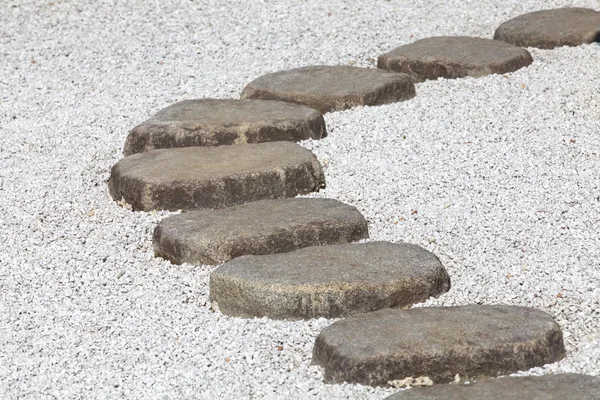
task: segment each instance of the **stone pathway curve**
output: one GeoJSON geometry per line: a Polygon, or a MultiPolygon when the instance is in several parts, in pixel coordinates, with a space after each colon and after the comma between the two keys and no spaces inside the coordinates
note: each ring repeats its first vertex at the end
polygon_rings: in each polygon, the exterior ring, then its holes
{"type": "MultiPolygon", "coordinates": [[[[131,131],[124,148],[125,158],[113,166],[108,186],[113,199],[129,204],[133,210],[202,210],[169,217],[157,226],[154,238],[156,254],[176,262],[216,264],[228,260],[211,275],[211,302],[225,314],[248,317],[265,316],[288,319],[350,316],[325,328],[316,339],[312,361],[324,369],[326,383],[354,382],[369,385],[385,385],[419,376],[439,383],[452,382],[457,374],[462,378],[494,377],[561,360],[565,352],[560,328],[547,313],[529,308],[501,305],[399,309],[449,290],[450,278],[436,256],[414,245],[379,242],[349,244],[368,235],[366,221],[355,208],[328,199],[284,199],[318,190],[326,185],[322,170],[314,154],[292,141],[327,136],[322,113],[364,105],[377,105],[406,100],[416,96],[413,81],[511,72],[531,64],[531,54],[515,45],[548,48],[600,41],[600,13],[590,9],[568,8],[533,12],[512,19],[498,26],[493,40],[464,37],[432,37],[400,47],[379,57],[378,69],[343,66],[311,66],[267,74],[249,83],[241,94],[242,100],[196,99],[171,105],[131,131]]],[[[399,393],[390,398],[409,399],[531,398],[539,393],[558,398],[599,399],[600,387],[597,378],[567,374],[534,378],[510,378],[482,381],[473,385],[442,385],[399,393]]]]}

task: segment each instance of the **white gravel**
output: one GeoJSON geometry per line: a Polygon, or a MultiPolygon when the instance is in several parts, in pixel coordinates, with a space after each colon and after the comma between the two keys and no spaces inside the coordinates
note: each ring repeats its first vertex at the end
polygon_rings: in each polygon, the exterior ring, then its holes
{"type": "MultiPolygon", "coordinates": [[[[600,9],[600,1],[518,0],[471,1],[441,0],[286,1],[82,0],[2,0],[0,12],[0,399],[192,399],[274,398],[381,399],[394,391],[353,385],[324,385],[320,369],[309,366],[314,338],[330,321],[282,322],[228,318],[210,311],[208,297],[209,266],[174,265],[152,256],[151,231],[165,213],[134,213],[116,205],[106,192],[109,168],[120,159],[127,131],[162,108],[179,100],[204,97],[236,97],[248,81],[268,72],[314,64],[342,64],[373,66],[378,55],[402,44],[433,35],[472,35],[491,37],[497,24],[528,11],[570,5],[600,9]]],[[[529,67],[505,76],[420,83],[417,97],[405,103],[327,114],[329,138],[306,143],[325,165],[328,188],[317,195],[354,203],[369,219],[372,239],[413,242],[436,252],[452,276],[453,288],[448,294],[425,305],[506,303],[541,308],[552,314],[564,330],[569,356],[563,361],[528,373],[567,372],[600,373],[600,45],[532,51],[535,62],[529,67]]]]}

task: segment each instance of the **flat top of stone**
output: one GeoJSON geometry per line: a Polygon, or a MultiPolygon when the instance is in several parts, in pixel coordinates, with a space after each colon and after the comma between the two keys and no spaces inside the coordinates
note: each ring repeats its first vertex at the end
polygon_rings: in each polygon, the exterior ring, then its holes
{"type": "Polygon", "coordinates": [[[398,279],[408,280],[438,273],[444,269],[437,257],[430,252],[416,245],[404,243],[371,242],[360,244],[346,244],[306,248],[287,253],[258,256],[243,256],[228,262],[218,269],[219,274],[230,275],[240,279],[278,286],[278,290],[305,290],[311,287],[321,288],[325,290],[332,290],[332,284],[340,285],[337,290],[348,289],[348,286],[370,286],[391,284],[398,279]]]}
{"type": "Polygon", "coordinates": [[[293,142],[270,142],[257,144],[248,144],[233,146],[195,147],[155,150],[130,156],[119,161],[116,165],[127,172],[128,176],[141,178],[148,183],[158,183],[175,180],[180,182],[197,180],[199,176],[206,180],[230,176],[241,173],[256,172],[313,160],[314,156],[310,151],[293,142]]]}
{"type": "Polygon", "coordinates": [[[501,40],[520,46],[549,49],[560,46],[573,46],[600,41],[600,12],[585,8],[562,8],[558,9],[541,10],[518,16],[501,24],[495,32],[494,39],[501,40]]]}
{"type": "Polygon", "coordinates": [[[488,39],[475,37],[457,36],[448,36],[446,37],[434,37],[418,40],[413,43],[399,47],[385,54],[388,57],[399,57],[427,61],[452,62],[461,64],[480,65],[484,66],[495,63],[502,62],[508,58],[514,57],[519,55],[528,54],[526,50],[509,44],[504,42],[488,39]]]}
{"type": "Polygon", "coordinates": [[[509,377],[484,380],[469,384],[447,385],[436,385],[425,388],[414,388],[400,392],[386,398],[386,400],[496,400],[518,399],[529,400],[535,399],[546,400],[596,400],[600,399],[600,378],[587,375],[573,374],[552,374],[541,376],[517,377],[509,377]]]}
{"type": "Polygon", "coordinates": [[[203,210],[184,213],[163,219],[157,227],[154,236],[157,254],[176,262],[200,262],[208,264],[217,264],[245,254],[268,254],[289,251],[304,247],[331,244],[344,243],[368,237],[367,221],[356,208],[333,199],[317,198],[294,198],[290,199],[262,200],[219,210],[203,210]]]}
{"type": "Polygon", "coordinates": [[[303,93],[318,95],[346,95],[361,94],[367,91],[371,91],[378,86],[388,84],[396,81],[409,79],[406,75],[384,71],[372,68],[364,68],[348,66],[308,66],[299,68],[267,74],[252,81],[249,85],[260,88],[281,91],[303,93]]]}
{"type": "Polygon", "coordinates": [[[216,236],[230,235],[233,231],[237,235],[241,235],[280,229],[286,229],[298,223],[307,224],[314,221],[332,221],[361,215],[356,208],[333,199],[321,198],[290,198],[288,199],[263,200],[218,210],[203,210],[193,211],[169,217],[162,220],[161,224],[175,227],[179,230],[186,231],[189,240],[203,239],[210,240],[216,236]]]}
{"type": "Polygon", "coordinates": [[[341,352],[347,351],[368,357],[379,351],[410,352],[424,352],[434,355],[445,351],[449,348],[465,348],[474,349],[484,347],[494,347],[502,343],[525,342],[532,340],[556,324],[550,315],[537,309],[516,306],[496,305],[483,306],[469,305],[456,307],[438,307],[416,308],[408,310],[388,309],[355,316],[339,321],[324,329],[323,332],[328,334],[328,340],[341,352]]]}
{"type": "Polygon", "coordinates": [[[208,125],[230,126],[234,125],[258,123],[278,123],[297,120],[304,120],[318,117],[320,113],[315,109],[302,105],[279,101],[267,100],[205,99],[194,99],[179,102],[165,108],[154,115],[150,120],[159,121],[191,121],[208,125]]]}

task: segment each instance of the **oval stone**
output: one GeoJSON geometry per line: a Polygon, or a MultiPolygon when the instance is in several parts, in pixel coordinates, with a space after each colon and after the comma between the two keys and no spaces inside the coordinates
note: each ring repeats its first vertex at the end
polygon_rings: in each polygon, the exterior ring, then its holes
{"type": "Polygon", "coordinates": [[[532,63],[532,58],[527,50],[503,42],[475,37],[450,36],[448,37],[435,37],[419,40],[411,44],[402,46],[382,55],[378,59],[378,68],[400,72],[408,74],[417,82],[442,78],[447,79],[469,77],[480,77],[491,74],[501,74],[515,71],[532,63]]]}
{"type": "Polygon", "coordinates": [[[410,78],[404,74],[393,73],[370,68],[362,68],[347,66],[310,66],[272,73],[259,77],[248,84],[241,94],[242,98],[278,100],[306,105],[315,108],[323,113],[342,110],[358,106],[372,106],[407,100],[415,96],[415,88],[410,78]]]}
{"type": "Polygon", "coordinates": [[[113,166],[108,184],[111,195],[117,202],[122,200],[131,205],[134,210],[150,211],[155,210],[173,210],[216,209],[259,200],[290,197],[315,191],[325,187],[325,179],[320,164],[312,152],[295,143],[289,142],[272,142],[266,143],[231,146],[203,147],[193,147],[155,150],[126,157],[113,166]]]}
{"type": "Polygon", "coordinates": [[[435,255],[415,245],[402,243],[372,242],[360,244],[347,244],[306,248],[287,253],[262,256],[243,256],[226,263],[211,274],[210,283],[210,297],[214,308],[227,315],[246,317],[269,317],[275,319],[285,319],[336,318],[391,307],[405,307],[433,296],[437,296],[449,290],[450,279],[445,269],[435,255]]]}
{"type": "Polygon", "coordinates": [[[503,375],[558,361],[565,356],[562,332],[550,315],[539,310],[523,307],[500,305],[471,305],[456,307],[438,307],[416,308],[408,310],[388,309],[358,315],[336,322],[323,330],[316,339],[313,355],[313,363],[324,368],[326,383],[337,383],[348,382],[374,386],[385,385],[390,381],[404,379],[408,377],[428,377],[435,383],[450,383],[458,373],[463,379],[473,379],[503,375]]]}
{"type": "Polygon", "coordinates": [[[585,8],[562,8],[558,9],[543,10],[525,14],[514,18],[503,23],[495,30],[494,39],[504,41],[518,46],[548,49],[563,46],[576,46],[600,41],[600,12],[585,8]]]}
{"type": "Polygon", "coordinates": [[[208,99],[196,99],[179,102],[160,111],[149,120],[135,127],[127,137],[124,149],[125,156],[154,149],[196,146],[210,146],[281,141],[297,141],[309,139],[320,139],[326,136],[325,122],[321,114],[314,109],[305,106],[283,102],[258,100],[208,99]]]}
{"type": "Polygon", "coordinates": [[[163,219],[155,229],[153,241],[156,255],[168,259],[174,263],[219,264],[243,255],[258,255],[287,252],[304,247],[346,243],[369,237],[367,221],[356,208],[333,199],[313,198],[295,198],[293,199],[263,200],[219,210],[205,210],[188,212],[163,219]]]}

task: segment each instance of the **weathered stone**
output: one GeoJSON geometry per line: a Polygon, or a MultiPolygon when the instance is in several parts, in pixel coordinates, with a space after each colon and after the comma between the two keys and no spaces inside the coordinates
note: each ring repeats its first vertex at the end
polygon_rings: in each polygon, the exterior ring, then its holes
{"type": "Polygon", "coordinates": [[[242,92],[241,97],[245,98],[278,100],[307,105],[323,112],[342,110],[362,105],[373,106],[406,100],[415,96],[415,86],[407,75],[373,69],[344,66],[311,66],[268,74],[260,77],[249,83],[242,92]]]}
{"type": "Polygon", "coordinates": [[[310,139],[319,139],[326,136],[325,120],[318,111],[305,106],[283,102],[255,100],[213,99],[197,99],[183,101],[172,105],[160,111],[149,120],[135,127],[128,135],[124,149],[126,155],[162,148],[201,146],[210,146],[281,141],[296,141],[310,139]]]}
{"type": "Polygon", "coordinates": [[[266,143],[231,146],[203,147],[193,147],[155,150],[126,157],[113,166],[108,184],[111,195],[117,201],[123,200],[135,210],[151,211],[157,209],[171,210],[214,209],[227,207],[257,200],[290,197],[315,191],[324,187],[325,183],[321,166],[312,152],[292,142],[271,142],[266,143]]]}
{"type": "Polygon", "coordinates": [[[364,244],[347,244],[305,248],[288,253],[263,256],[245,256],[232,260],[213,272],[210,281],[210,295],[213,306],[228,316],[259,317],[265,316],[276,319],[305,319],[323,317],[330,318],[341,317],[391,307],[404,307],[448,291],[450,284],[450,279],[445,269],[435,255],[415,245],[372,242],[364,244]]]}
{"type": "Polygon", "coordinates": [[[501,74],[514,71],[532,63],[532,58],[527,50],[499,41],[474,37],[450,36],[452,37],[435,37],[419,40],[411,44],[402,46],[378,57],[378,68],[405,73],[409,75],[418,83],[429,79],[446,78],[480,77],[491,74],[501,74]]]}
{"type": "Polygon", "coordinates": [[[205,210],[189,212],[169,217],[161,221],[154,231],[154,243],[156,255],[170,260],[175,263],[218,264],[243,255],[258,255],[287,252],[304,247],[346,243],[369,237],[367,222],[360,212],[354,207],[332,199],[310,198],[297,198],[292,199],[265,200],[244,204],[221,210],[205,210]]]}
{"type": "Polygon", "coordinates": [[[542,10],[522,15],[502,23],[495,31],[494,39],[501,40],[518,46],[529,47],[535,47],[543,49],[550,49],[562,46],[576,46],[587,43],[600,42],[600,12],[584,8],[563,8],[559,9],[542,10]]]}
{"type": "Polygon", "coordinates": [[[561,329],[549,315],[539,310],[522,307],[498,305],[482,306],[416,308],[408,310],[388,309],[354,316],[335,323],[324,329],[317,337],[313,353],[313,363],[324,367],[326,383],[350,382],[371,385],[384,385],[390,381],[412,377],[427,376],[435,383],[447,383],[452,381],[457,373],[463,379],[474,379],[497,376],[531,368],[560,360],[565,354],[561,329]]]}
{"type": "Polygon", "coordinates": [[[514,399],[531,400],[600,400],[600,379],[592,376],[576,374],[552,374],[554,375],[519,377],[510,377],[484,380],[469,384],[447,385],[437,385],[427,388],[416,388],[400,392],[386,398],[386,400],[506,400],[514,399]]]}

